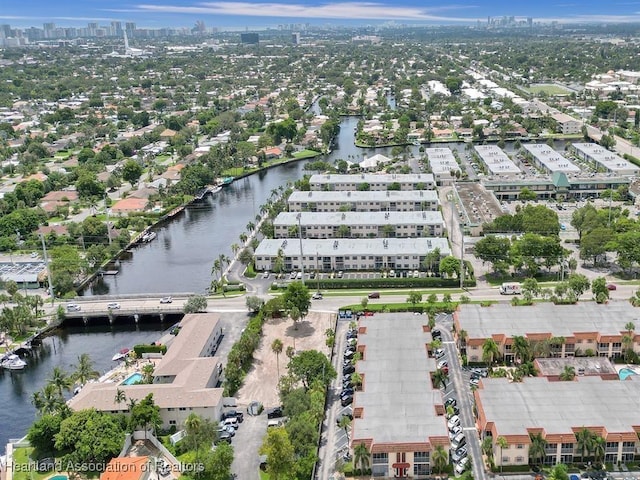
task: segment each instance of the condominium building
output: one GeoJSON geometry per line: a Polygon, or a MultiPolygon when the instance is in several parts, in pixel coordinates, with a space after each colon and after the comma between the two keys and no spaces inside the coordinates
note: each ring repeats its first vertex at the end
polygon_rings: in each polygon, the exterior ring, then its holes
{"type": "Polygon", "coordinates": [[[99,382],[86,384],[77,395],[68,402],[71,410],[81,410],[90,408],[113,413],[127,413],[129,409],[127,403],[118,403],[116,399],[118,390],[123,391],[127,399],[142,400],[149,394],[153,394],[153,400],[158,407],[164,428],[182,427],[189,414],[194,413],[215,422],[219,420],[222,406],[222,389],[216,387],[222,371],[222,364],[220,359],[214,355],[222,336],[219,314],[207,313],[203,314],[187,314],[182,320],[180,333],[172,339],[165,356],[156,361],[152,384],[136,384],[132,380],[136,377],[129,377],[122,382],[99,382]]]}
{"type": "Polygon", "coordinates": [[[300,270],[303,264],[306,272],[313,271],[366,270],[399,269],[413,270],[422,269],[427,254],[439,248],[441,258],[452,254],[446,238],[405,238],[329,239],[306,239],[301,242],[298,238],[280,239],[264,239],[254,253],[256,271],[271,271],[278,262],[282,262],[282,267],[285,271],[300,270]],[[304,257],[301,261],[301,244],[304,257]]]}
{"type": "Polygon", "coordinates": [[[491,175],[510,175],[520,173],[520,170],[502,149],[495,145],[476,145],[474,149],[479,158],[491,175]]]}
{"type": "Polygon", "coordinates": [[[477,424],[481,438],[504,438],[507,445],[502,448],[493,441],[493,453],[497,465],[524,465],[541,462],[550,465],[558,463],[572,464],[578,459],[585,462],[577,440],[580,431],[584,428],[603,440],[598,454],[605,463],[632,462],[638,453],[640,426],[637,413],[640,409],[640,380],[608,381],[596,376],[583,376],[572,381],[554,382],[542,377],[529,377],[520,382],[512,382],[506,378],[487,378],[482,380],[474,395],[477,412],[477,424]],[[540,434],[544,440],[544,454],[535,459],[531,458],[530,452],[532,437],[540,434]]]}
{"type": "Polygon", "coordinates": [[[623,337],[628,334],[632,339],[631,348],[640,353],[640,335],[626,329],[626,324],[636,322],[638,317],[637,310],[627,302],[613,302],[603,305],[586,302],[568,306],[556,305],[549,303],[515,307],[508,304],[497,304],[487,307],[476,305],[461,305],[453,315],[457,333],[464,330],[466,334],[466,351],[469,362],[481,362],[483,358],[483,345],[486,340],[491,338],[497,343],[500,357],[507,361],[514,361],[513,344],[514,337],[521,336],[532,342],[545,342],[546,356],[566,357],[577,356],[594,356],[610,358],[620,357],[623,353],[623,337]]]}
{"type": "Polygon", "coordinates": [[[430,374],[436,370],[435,360],[429,357],[426,346],[433,341],[427,326],[427,317],[410,314],[380,314],[373,317],[362,317],[359,322],[358,348],[363,358],[356,363],[356,370],[362,377],[362,389],[354,393],[351,448],[364,443],[371,453],[371,464],[372,475],[388,478],[421,478],[430,474],[432,467],[431,460],[433,452],[438,445],[448,451],[449,441],[443,402],[440,391],[432,386],[430,374]],[[400,322],[403,328],[397,328],[400,322]]]}
{"type": "Polygon", "coordinates": [[[442,236],[445,229],[444,220],[440,211],[412,211],[408,212],[281,212],[273,221],[275,238],[285,238],[298,236],[298,228],[301,228],[303,238],[369,238],[394,237],[398,238],[409,237],[433,237],[442,236]]]}
{"type": "Polygon", "coordinates": [[[294,191],[289,197],[288,201],[289,211],[294,212],[306,211],[315,212],[326,212],[345,211],[372,212],[383,211],[387,212],[406,211],[436,211],[439,205],[438,195],[435,190],[367,191],[355,191],[294,191]]]}
{"type": "Polygon", "coordinates": [[[383,174],[363,173],[361,174],[316,174],[311,176],[310,181],[311,190],[316,191],[322,190],[331,191],[366,190],[380,191],[381,190],[433,190],[436,186],[433,174],[383,174]]]}
{"type": "Polygon", "coordinates": [[[567,174],[580,172],[580,168],[549,146],[545,144],[539,144],[530,143],[521,145],[528,153],[527,157],[532,161],[535,166],[547,173],[553,173],[557,171],[567,173],[567,174]]]}
{"type": "Polygon", "coordinates": [[[427,158],[431,172],[434,176],[437,185],[450,185],[456,177],[456,173],[460,173],[460,167],[455,157],[450,149],[440,147],[438,148],[426,148],[424,152],[427,158]]]}
{"type": "Polygon", "coordinates": [[[599,172],[605,172],[620,175],[637,175],[640,170],[640,168],[616,154],[597,144],[591,143],[573,143],[571,147],[573,152],[576,156],[593,164],[599,172]]]}
{"type": "Polygon", "coordinates": [[[551,116],[556,122],[559,131],[563,134],[567,135],[580,133],[582,129],[583,122],[568,115],[563,113],[556,113],[551,115],[551,116]]]}

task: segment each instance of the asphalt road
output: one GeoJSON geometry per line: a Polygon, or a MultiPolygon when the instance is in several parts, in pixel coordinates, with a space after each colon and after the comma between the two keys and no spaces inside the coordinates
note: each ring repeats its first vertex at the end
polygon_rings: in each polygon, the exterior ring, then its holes
{"type": "Polygon", "coordinates": [[[445,314],[439,314],[436,318],[436,327],[442,332],[442,347],[446,353],[443,359],[447,360],[449,371],[449,382],[443,392],[443,402],[452,397],[457,400],[457,405],[460,410],[459,416],[466,440],[466,445],[476,480],[486,480],[486,474],[482,461],[482,456],[479,437],[475,423],[475,418],[473,414],[473,396],[469,384],[469,374],[463,371],[458,352],[452,333],[452,316],[445,314]]]}

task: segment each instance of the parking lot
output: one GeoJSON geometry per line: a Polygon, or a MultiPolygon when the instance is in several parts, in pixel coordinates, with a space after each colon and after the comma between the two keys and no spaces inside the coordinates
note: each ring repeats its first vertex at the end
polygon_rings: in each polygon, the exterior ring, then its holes
{"type": "Polygon", "coordinates": [[[258,416],[249,416],[245,409],[244,414],[244,420],[239,426],[233,439],[231,444],[234,448],[234,457],[232,465],[232,472],[236,474],[238,479],[255,480],[260,480],[259,471],[260,457],[257,453],[262,443],[267,427],[267,418],[264,412],[258,416]]]}

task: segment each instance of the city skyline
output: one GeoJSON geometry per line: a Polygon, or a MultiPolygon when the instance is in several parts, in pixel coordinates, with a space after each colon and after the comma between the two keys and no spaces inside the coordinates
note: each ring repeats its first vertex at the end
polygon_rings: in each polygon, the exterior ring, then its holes
{"type": "Polygon", "coordinates": [[[227,27],[264,26],[300,22],[315,24],[379,24],[392,21],[409,24],[451,24],[464,25],[486,20],[490,17],[512,16],[524,19],[532,16],[536,21],[570,23],[623,23],[640,22],[640,1],[622,1],[604,4],[593,0],[581,3],[546,0],[516,4],[504,0],[480,1],[474,0],[460,0],[446,4],[416,0],[404,0],[400,2],[359,0],[320,2],[313,0],[239,1],[206,2],[191,0],[167,0],[151,3],[145,0],[95,0],[89,1],[69,0],[52,3],[47,0],[31,0],[25,3],[9,2],[0,14],[0,22],[22,27],[38,26],[46,22],[54,22],[60,26],[82,26],[89,22],[136,22],[139,26],[152,28],[192,26],[198,19],[204,21],[208,26],[227,27]]]}

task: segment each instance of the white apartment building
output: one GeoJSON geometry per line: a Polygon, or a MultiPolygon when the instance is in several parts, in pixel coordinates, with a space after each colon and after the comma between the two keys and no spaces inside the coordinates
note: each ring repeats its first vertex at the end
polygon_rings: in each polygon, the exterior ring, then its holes
{"type": "Polygon", "coordinates": [[[517,174],[521,171],[502,149],[495,145],[478,145],[473,148],[491,175],[510,175],[517,174]]]}
{"type": "Polygon", "coordinates": [[[434,176],[437,185],[450,185],[456,177],[456,173],[461,171],[457,161],[451,150],[448,148],[426,148],[425,152],[431,171],[434,176]]]}
{"type": "Polygon", "coordinates": [[[315,174],[311,176],[310,181],[311,190],[316,191],[324,190],[327,191],[343,191],[365,189],[364,184],[368,185],[367,190],[377,191],[393,189],[397,186],[399,190],[433,190],[436,186],[433,174],[383,174],[363,173],[361,174],[315,174]]]}
{"type": "Polygon", "coordinates": [[[546,144],[540,144],[528,143],[521,146],[528,152],[528,156],[534,165],[548,173],[553,173],[557,171],[567,173],[567,174],[580,172],[580,168],[567,159],[562,155],[546,144]]]}
{"type": "Polygon", "coordinates": [[[300,270],[303,264],[306,272],[313,271],[366,270],[400,269],[412,270],[421,269],[427,254],[439,248],[441,258],[452,254],[447,238],[402,238],[334,239],[306,239],[302,241],[302,256],[301,252],[301,243],[298,238],[278,239],[264,239],[254,253],[256,271],[273,271],[278,257],[282,259],[284,271],[300,270]]]}
{"type": "Polygon", "coordinates": [[[572,150],[578,157],[594,164],[598,171],[630,176],[637,175],[640,170],[637,166],[616,154],[597,144],[593,143],[572,143],[572,150]]]}
{"type": "Polygon", "coordinates": [[[281,212],[273,222],[276,238],[298,237],[298,226],[302,229],[302,238],[369,238],[394,237],[398,238],[411,237],[437,237],[443,235],[445,228],[444,220],[440,211],[413,211],[409,212],[281,212]]]}
{"type": "Polygon", "coordinates": [[[313,212],[324,212],[347,211],[370,212],[387,211],[391,212],[402,211],[433,211],[438,210],[439,204],[438,193],[433,190],[367,191],[359,191],[293,191],[288,200],[289,211],[294,212],[308,211],[313,212]]]}

